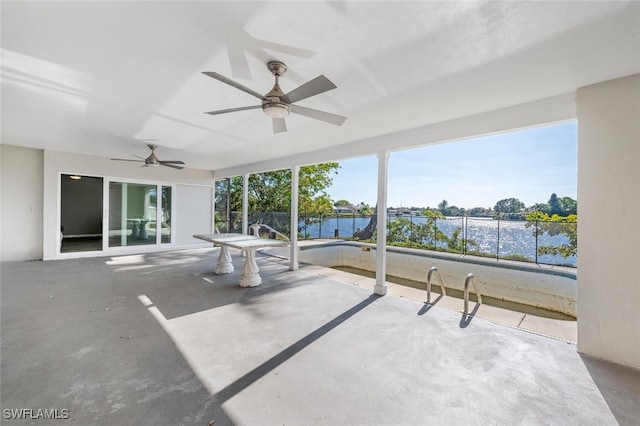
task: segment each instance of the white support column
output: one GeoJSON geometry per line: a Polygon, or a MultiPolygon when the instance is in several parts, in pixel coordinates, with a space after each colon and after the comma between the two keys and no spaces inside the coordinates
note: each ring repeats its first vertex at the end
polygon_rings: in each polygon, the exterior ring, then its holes
{"type": "Polygon", "coordinates": [[[387,293],[386,278],[386,244],[387,222],[387,195],[388,169],[389,151],[382,151],[377,153],[378,161],[378,186],[377,209],[376,213],[377,217],[377,223],[376,227],[377,231],[376,262],[376,283],[374,287],[374,293],[378,295],[384,295],[387,293]]]}
{"type": "Polygon", "coordinates": [[[638,302],[640,298],[640,287],[638,283],[638,260],[640,256],[640,224],[640,171],[638,164],[640,151],[640,73],[630,76],[581,88],[577,92],[578,118],[578,209],[579,255],[577,275],[578,290],[577,295],[578,316],[577,321],[578,352],[597,358],[640,369],[640,323],[638,319],[638,302]],[[608,216],[602,212],[609,210],[615,212],[615,216],[608,216]]]}
{"type": "Polygon", "coordinates": [[[249,174],[243,174],[243,190],[242,213],[242,233],[246,235],[248,232],[248,192],[249,174]]]}
{"type": "Polygon", "coordinates": [[[290,250],[291,250],[290,257],[289,269],[293,271],[298,270],[299,266],[298,261],[298,214],[299,178],[299,166],[294,166],[291,170],[292,175],[291,184],[292,184],[291,191],[291,208],[290,243],[291,241],[290,250]]]}

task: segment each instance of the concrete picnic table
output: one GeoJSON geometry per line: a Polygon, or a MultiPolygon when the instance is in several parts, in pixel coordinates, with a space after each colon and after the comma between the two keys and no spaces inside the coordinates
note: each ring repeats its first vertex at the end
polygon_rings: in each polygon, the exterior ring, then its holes
{"type": "Polygon", "coordinates": [[[244,250],[246,255],[243,271],[238,284],[242,287],[251,287],[258,286],[262,281],[259,273],[259,269],[255,259],[256,250],[262,248],[271,247],[286,246],[290,244],[289,241],[261,238],[256,236],[231,233],[221,233],[217,234],[196,234],[192,237],[219,245],[221,248],[214,273],[217,274],[227,274],[233,272],[234,269],[228,247],[244,250]]]}

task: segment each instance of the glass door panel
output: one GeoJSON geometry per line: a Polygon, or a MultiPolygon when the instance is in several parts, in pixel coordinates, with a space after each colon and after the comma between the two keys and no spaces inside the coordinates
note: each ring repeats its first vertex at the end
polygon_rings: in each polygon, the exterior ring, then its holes
{"type": "Polygon", "coordinates": [[[118,182],[109,182],[109,247],[116,247],[138,245],[150,245],[157,244],[157,186],[153,185],[118,182]]]}
{"type": "Polygon", "coordinates": [[[161,195],[161,217],[160,221],[161,239],[161,243],[164,244],[171,243],[171,237],[172,231],[171,227],[172,195],[172,188],[169,186],[162,186],[161,195]]]}

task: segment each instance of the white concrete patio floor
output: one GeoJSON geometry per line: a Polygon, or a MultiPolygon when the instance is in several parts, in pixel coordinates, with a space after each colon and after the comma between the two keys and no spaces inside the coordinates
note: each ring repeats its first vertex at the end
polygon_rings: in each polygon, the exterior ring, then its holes
{"type": "MultiPolygon", "coordinates": [[[[7,262],[2,264],[2,331],[1,396],[3,408],[68,409],[71,417],[53,424],[103,424],[206,425],[215,419],[215,425],[398,424],[438,425],[496,424],[631,425],[640,423],[640,371],[581,356],[574,344],[475,317],[465,318],[458,312],[391,295],[379,297],[361,286],[344,284],[309,267],[291,273],[279,259],[259,258],[264,284],[248,290],[237,286],[243,259],[234,253],[235,273],[219,276],[212,273],[218,249],[200,249],[151,254],[44,262],[7,262]]],[[[5,424],[22,424],[7,419],[5,424]]]]}

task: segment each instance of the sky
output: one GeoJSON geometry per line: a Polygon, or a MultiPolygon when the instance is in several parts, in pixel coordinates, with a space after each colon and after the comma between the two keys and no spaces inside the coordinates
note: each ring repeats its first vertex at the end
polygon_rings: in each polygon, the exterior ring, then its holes
{"type": "MultiPolygon", "coordinates": [[[[389,160],[388,207],[436,207],[443,200],[447,200],[448,204],[469,209],[475,207],[493,208],[498,200],[509,198],[517,198],[527,206],[548,201],[552,193],[577,199],[577,121],[566,123],[404,150],[392,152],[389,160]]],[[[333,179],[333,184],[327,191],[334,201],[345,199],[354,204],[363,202],[375,207],[377,196],[377,156],[369,156],[340,161],[341,168],[333,179]]]]}

